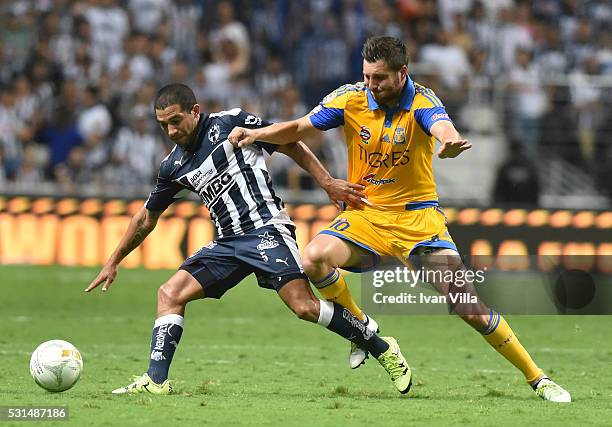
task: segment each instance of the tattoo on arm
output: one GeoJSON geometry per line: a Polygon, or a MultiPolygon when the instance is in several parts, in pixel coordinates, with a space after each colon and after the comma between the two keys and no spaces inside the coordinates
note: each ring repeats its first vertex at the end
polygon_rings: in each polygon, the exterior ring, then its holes
{"type": "Polygon", "coordinates": [[[129,237],[121,244],[117,251],[117,257],[120,261],[141,244],[148,235],[155,227],[159,215],[151,214],[148,215],[145,213],[134,218],[133,222],[130,224],[128,232],[129,237]]]}

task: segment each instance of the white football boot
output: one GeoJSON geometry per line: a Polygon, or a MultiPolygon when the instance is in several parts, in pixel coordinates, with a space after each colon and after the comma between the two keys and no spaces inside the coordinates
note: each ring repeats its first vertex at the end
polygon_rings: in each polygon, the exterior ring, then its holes
{"type": "Polygon", "coordinates": [[[538,396],[544,400],[556,403],[571,403],[571,395],[564,389],[549,378],[547,377],[542,377],[536,384],[532,386],[537,396],[538,396]]]}
{"type": "MultiPolygon", "coordinates": [[[[369,356],[367,351],[358,347],[355,343],[351,343],[349,358],[349,365],[351,369],[355,369],[361,366],[369,356]]],[[[367,328],[371,331],[377,333],[379,332],[378,325],[376,321],[372,318],[366,315],[365,323],[367,328]]]]}

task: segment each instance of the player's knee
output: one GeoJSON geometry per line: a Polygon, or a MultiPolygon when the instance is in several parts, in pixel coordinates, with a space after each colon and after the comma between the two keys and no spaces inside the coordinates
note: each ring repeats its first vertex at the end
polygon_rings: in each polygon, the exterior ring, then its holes
{"type": "Polygon", "coordinates": [[[167,282],[159,287],[158,292],[158,303],[163,306],[173,306],[181,304],[181,297],[180,290],[175,286],[168,282],[167,282]]]}
{"type": "Polygon", "coordinates": [[[292,310],[296,315],[300,319],[312,322],[317,322],[319,315],[319,311],[316,302],[313,300],[308,300],[306,301],[300,301],[292,304],[291,307],[292,310]]]}
{"type": "Polygon", "coordinates": [[[302,260],[304,270],[307,275],[316,275],[321,268],[323,266],[329,263],[330,256],[330,252],[328,248],[317,245],[310,244],[305,248],[302,260]]]}
{"type": "Polygon", "coordinates": [[[456,271],[466,269],[459,254],[454,250],[445,248],[441,249],[437,248],[420,248],[421,250],[414,253],[414,257],[417,258],[422,265],[429,269],[438,270],[445,270],[456,271]],[[432,250],[429,253],[428,250],[432,250]]]}

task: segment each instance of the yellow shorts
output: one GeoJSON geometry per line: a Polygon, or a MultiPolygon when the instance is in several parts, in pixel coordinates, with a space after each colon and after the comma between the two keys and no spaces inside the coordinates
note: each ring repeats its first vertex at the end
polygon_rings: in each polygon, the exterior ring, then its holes
{"type": "Polygon", "coordinates": [[[413,251],[418,247],[448,248],[457,251],[457,248],[450,235],[446,225],[446,217],[436,202],[421,202],[409,210],[401,211],[388,211],[368,206],[361,210],[346,210],[334,219],[320,234],[332,235],[353,243],[371,253],[373,258],[372,263],[366,268],[343,268],[350,271],[363,271],[372,268],[378,264],[381,256],[395,257],[405,262],[413,251]]]}

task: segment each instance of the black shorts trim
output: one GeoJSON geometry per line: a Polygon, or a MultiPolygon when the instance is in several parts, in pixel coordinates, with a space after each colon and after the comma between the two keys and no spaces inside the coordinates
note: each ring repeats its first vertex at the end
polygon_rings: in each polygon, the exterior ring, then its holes
{"type": "Polygon", "coordinates": [[[292,273],[294,274],[290,274],[283,276],[282,277],[282,278],[278,285],[273,288],[278,292],[281,290],[284,285],[293,280],[298,279],[302,279],[309,283],[309,280],[305,273],[292,273]]]}

